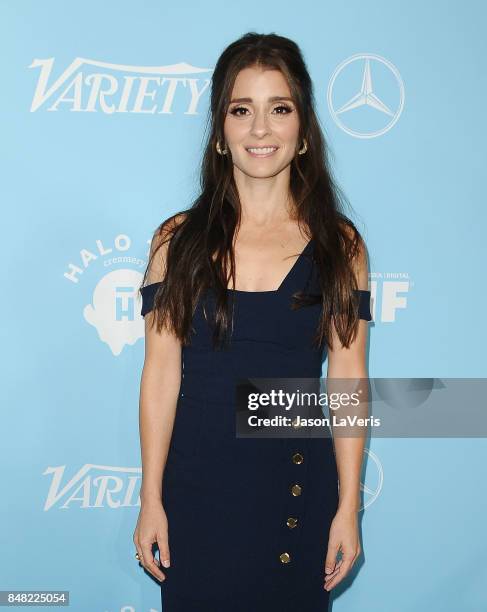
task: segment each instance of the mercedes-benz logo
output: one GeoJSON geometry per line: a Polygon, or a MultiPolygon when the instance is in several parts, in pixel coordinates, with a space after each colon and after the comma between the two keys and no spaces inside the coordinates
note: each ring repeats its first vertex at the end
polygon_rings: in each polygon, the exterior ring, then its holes
{"type": "Polygon", "coordinates": [[[371,138],[379,136],[390,130],[398,120],[404,105],[404,84],[397,68],[389,60],[374,54],[356,54],[341,62],[335,70],[328,85],[327,98],[329,110],[336,124],[347,133],[358,138],[371,138]],[[373,110],[366,114],[359,112],[359,109],[373,110]],[[361,76],[361,84],[359,88],[357,81],[361,76]],[[369,129],[362,129],[365,123],[369,129]]]}

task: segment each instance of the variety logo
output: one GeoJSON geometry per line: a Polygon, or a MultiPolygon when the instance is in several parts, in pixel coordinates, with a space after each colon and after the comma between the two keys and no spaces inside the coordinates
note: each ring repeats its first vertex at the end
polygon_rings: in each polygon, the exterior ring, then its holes
{"type": "MultiPolygon", "coordinates": [[[[107,344],[114,356],[120,356],[125,346],[134,345],[138,339],[144,337],[144,321],[140,314],[142,305],[138,291],[144,275],[140,271],[124,267],[115,269],[105,273],[98,281],[92,292],[91,299],[83,308],[83,316],[86,322],[96,329],[99,339],[107,344]]],[[[101,240],[97,240],[95,249],[81,249],[78,264],[68,263],[68,271],[64,273],[64,277],[76,285],[84,271],[102,256],[104,268],[129,263],[145,270],[146,261],[140,258],[131,256],[126,253],[130,248],[132,243],[127,235],[122,234],[115,237],[113,246],[105,247],[101,240]]]]}
{"type": "Polygon", "coordinates": [[[341,62],[333,73],[328,86],[327,97],[328,105],[331,115],[338,126],[347,133],[358,138],[372,138],[382,135],[393,127],[400,117],[404,104],[404,85],[398,70],[390,61],[380,56],[372,54],[357,54],[341,62]]]}
{"type": "Polygon", "coordinates": [[[407,294],[414,283],[410,281],[408,273],[375,272],[370,274],[371,300],[371,313],[374,321],[379,320],[387,323],[396,321],[396,311],[407,308],[407,294]],[[377,314],[377,298],[380,285],[381,290],[380,313],[377,314]]]}
{"type": "Polygon", "coordinates": [[[73,505],[80,508],[116,508],[140,506],[139,490],[142,475],[141,468],[118,467],[90,464],[86,464],[68,481],[64,485],[62,481],[66,466],[48,467],[42,475],[52,475],[52,479],[43,511],[47,511],[56,506],[62,509],[68,509],[73,505]]]}
{"type": "Polygon", "coordinates": [[[204,78],[204,73],[210,73],[213,69],[196,67],[186,63],[181,63],[162,66],[135,66],[111,63],[81,58],[77,58],[56,78],[52,76],[55,58],[34,59],[29,68],[40,69],[37,83],[30,109],[34,113],[42,107],[49,111],[64,109],[77,112],[128,113],[173,114],[175,106],[186,115],[196,115],[199,101],[210,84],[210,78],[204,78]]]}

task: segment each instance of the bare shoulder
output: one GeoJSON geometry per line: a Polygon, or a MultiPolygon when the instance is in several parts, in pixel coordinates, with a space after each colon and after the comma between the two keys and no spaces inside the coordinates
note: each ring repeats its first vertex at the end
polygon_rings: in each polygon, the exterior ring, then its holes
{"type": "Polygon", "coordinates": [[[342,228],[353,246],[351,253],[351,265],[357,279],[358,287],[360,289],[368,289],[368,261],[366,245],[363,238],[353,224],[342,222],[342,228]]]}
{"type": "Polygon", "coordinates": [[[166,269],[167,252],[171,238],[175,231],[187,218],[187,213],[177,213],[164,220],[157,228],[152,237],[149,255],[148,271],[145,285],[148,284],[159,282],[165,277],[166,269]]]}
{"type": "Polygon", "coordinates": [[[161,243],[165,244],[170,241],[170,239],[177,228],[187,219],[188,213],[182,212],[173,215],[164,220],[158,227],[154,234],[153,238],[153,242],[157,245],[161,243]]]}
{"type": "MultiPolygon", "coordinates": [[[[155,364],[154,376],[158,381],[162,380],[160,376],[161,369],[167,372],[172,371],[174,375],[171,380],[179,380],[180,366],[181,343],[172,330],[164,326],[158,331],[155,325],[155,310],[152,310],[145,315],[145,354],[144,371],[151,371],[151,364],[155,364]]],[[[173,233],[187,217],[187,213],[177,213],[163,221],[155,231],[152,238],[145,285],[160,282],[164,279],[166,272],[166,263],[168,247],[173,233]]]]}

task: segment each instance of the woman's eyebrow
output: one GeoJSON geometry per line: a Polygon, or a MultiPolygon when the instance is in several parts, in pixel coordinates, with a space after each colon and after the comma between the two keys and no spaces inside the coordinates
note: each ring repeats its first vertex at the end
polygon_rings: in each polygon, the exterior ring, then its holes
{"type": "MultiPolygon", "coordinates": [[[[293,101],[291,97],[279,96],[268,97],[268,102],[282,101],[286,100],[287,101],[293,101]]],[[[237,98],[230,100],[230,103],[237,103],[235,102],[244,103],[252,103],[252,98],[237,98]]]]}

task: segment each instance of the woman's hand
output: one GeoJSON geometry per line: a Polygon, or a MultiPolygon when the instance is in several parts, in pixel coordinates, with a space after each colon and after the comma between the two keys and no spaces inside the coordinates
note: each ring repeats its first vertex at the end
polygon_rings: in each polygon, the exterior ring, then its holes
{"type": "Polygon", "coordinates": [[[361,552],[361,548],[359,539],[358,520],[358,516],[356,511],[351,511],[339,510],[336,514],[333,520],[330,528],[328,548],[325,564],[325,583],[324,588],[329,591],[339,583],[349,572],[355,561],[361,552]],[[341,549],[342,557],[337,563],[336,556],[340,548],[341,549]]]}
{"type": "Polygon", "coordinates": [[[133,537],[133,541],[140,558],[140,562],[144,568],[148,570],[155,578],[162,582],[166,577],[159,568],[161,562],[154,557],[152,550],[153,543],[156,542],[159,549],[159,556],[163,566],[170,567],[170,559],[168,541],[168,524],[167,517],[162,504],[159,500],[154,502],[143,502],[141,508],[133,537]]]}

